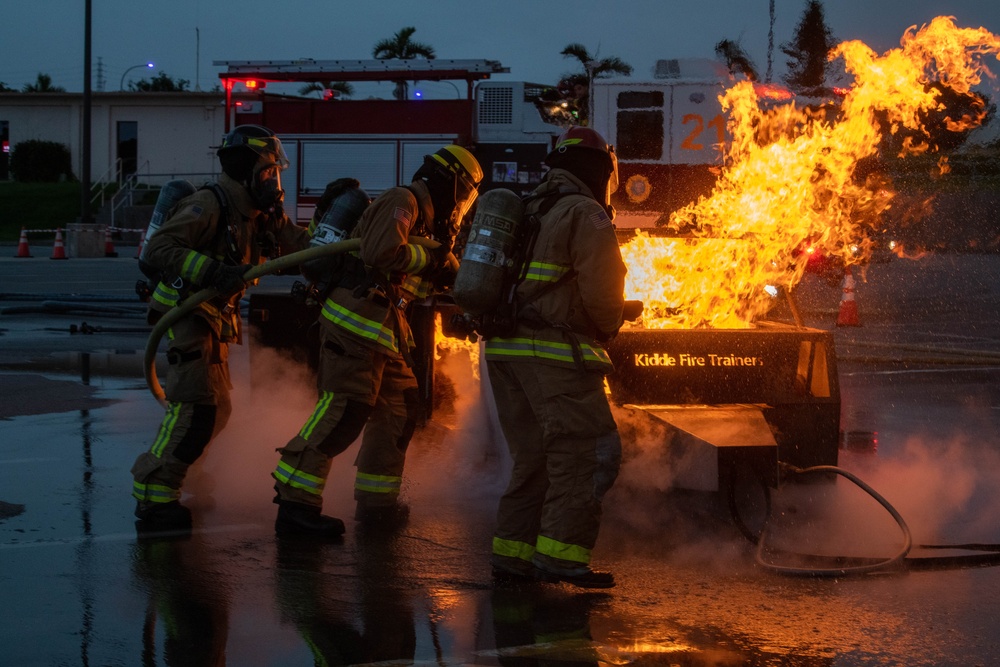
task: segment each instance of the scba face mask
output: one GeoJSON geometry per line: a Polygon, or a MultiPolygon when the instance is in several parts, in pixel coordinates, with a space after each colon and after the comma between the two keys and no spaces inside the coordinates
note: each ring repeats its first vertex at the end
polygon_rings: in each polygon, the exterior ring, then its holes
{"type": "Polygon", "coordinates": [[[281,175],[282,167],[276,164],[266,164],[255,169],[250,188],[250,192],[254,202],[260,210],[273,211],[280,207],[283,201],[284,192],[281,186],[281,175]]]}

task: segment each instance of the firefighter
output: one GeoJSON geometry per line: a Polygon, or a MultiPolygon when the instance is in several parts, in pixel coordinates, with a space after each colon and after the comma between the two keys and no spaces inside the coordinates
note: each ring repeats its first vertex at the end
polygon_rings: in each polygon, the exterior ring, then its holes
{"type": "Polygon", "coordinates": [[[575,126],[563,134],[545,160],[550,169],[542,183],[525,201],[524,219],[534,216],[540,222],[525,280],[518,286],[516,324],[512,334],[487,338],[485,348],[489,377],[499,418],[513,461],[512,477],[499,503],[491,560],[496,583],[536,579],[568,582],[582,587],[607,588],[614,586],[613,574],[590,568],[591,552],[598,535],[603,497],[617,477],[621,458],[621,442],[604,389],[604,377],[613,367],[602,345],[614,337],[623,323],[625,269],[612,222],[614,211],[608,199],[617,186],[617,164],[612,147],[594,130],[575,126]]]}
{"type": "Polygon", "coordinates": [[[475,199],[484,173],[471,152],[457,145],[448,145],[425,158],[409,186],[391,188],[369,204],[350,237],[360,239],[360,251],[345,256],[338,279],[326,296],[320,318],[320,348],[317,384],[319,395],[314,411],[298,433],[283,447],[274,473],[277,509],[276,534],[338,539],[345,530],[342,520],[321,514],[322,495],[332,458],[348,448],[364,429],[364,436],[355,463],[356,521],[397,525],[407,517],[407,507],[399,501],[405,454],[419,415],[418,386],[412,367],[413,338],[406,316],[408,303],[424,298],[448,279],[448,259],[460,222],[475,199]],[[406,242],[409,235],[429,236],[441,243],[435,251],[406,242]]]}
{"type": "Polygon", "coordinates": [[[166,388],[167,410],[150,450],[140,455],[132,467],[139,532],[191,528],[191,511],[179,502],[186,473],[226,424],[231,412],[229,367],[227,360],[229,343],[241,343],[241,318],[239,304],[246,286],[242,276],[266,254],[304,249],[309,244],[309,232],[292,224],[282,211],[281,173],[289,164],[279,139],[268,128],[241,124],[226,134],[217,152],[222,172],[215,183],[179,201],[161,228],[146,242],[144,258],[161,276],[150,301],[149,319],[152,324],[192,292],[213,286],[220,294],[200,305],[168,330],[166,388]]]}

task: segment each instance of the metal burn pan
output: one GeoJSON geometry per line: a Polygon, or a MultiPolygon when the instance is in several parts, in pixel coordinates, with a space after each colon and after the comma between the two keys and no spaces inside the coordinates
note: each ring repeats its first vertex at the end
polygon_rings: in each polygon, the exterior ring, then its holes
{"type": "Polygon", "coordinates": [[[690,329],[625,329],[610,343],[608,351],[616,370],[607,379],[613,403],[642,410],[719,450],[740,445],[732,430],[706,428],[706,421],[733,422],[733,414],[741,415],[737,425],[747,434],[745,441],[748,447],[776,446],[777,460],[801,467],[836,464],[838,455],[840,396],[832,332],[763,321],[753,328],[736,330],[690,329]],[[746,409],[757,410],[773,436],[773,444],[758,429],[746,426],[760,421],[746,418],[746,409]],[[679,406],[698,407],[698,434],[689,426],[691,411],[672,409],[679,406]],[[711,433],[727,433],[724,439],[711,433]]]}

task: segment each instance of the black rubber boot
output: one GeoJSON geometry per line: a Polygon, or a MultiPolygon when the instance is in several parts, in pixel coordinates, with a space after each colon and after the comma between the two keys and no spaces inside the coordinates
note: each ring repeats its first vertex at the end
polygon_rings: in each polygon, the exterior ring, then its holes
{"type": "Polygon", "coordinates": [[[275,524],[275,532],[280,537],[305,537],[328,540],[339,540],[345,532],[345,524],[339,519],[321,514],[321,507],[292,502],[283,501],[278,503],[279,508],[275,524]]]}
{"type": "Polygon", "coordinates": [[[613,574],[609,572],[593,570],[588,566],[563,567],[535,558],[533,564],[536,570],[536,576],[539,580],[552,583],[563,582],[582,588],[606,589],[614,587],[616,583],[613,574]]]}
{"type": "Polygon", "coordinates": [[[192,519],[190,510],[176,501],[159,504],[137,504],[135,515],[138,519],[135,523],[136,530],[139,537],[178,536],[190,534],[192,523],[192,519]]]}
{"type": "Polygon", "coordinates": [[[495,587],[516,587],[536,584],[540,581],[536,575],[536,569],[531,562],[519,558],[494,555],[491,558],[492,579],[495,587]]]}

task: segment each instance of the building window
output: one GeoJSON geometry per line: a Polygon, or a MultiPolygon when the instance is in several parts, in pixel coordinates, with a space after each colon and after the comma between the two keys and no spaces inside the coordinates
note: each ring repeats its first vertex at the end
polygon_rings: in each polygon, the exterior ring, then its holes
{"type": "Polygon", "coordinates": [[[617,100],[617,141],[616,150],[618,157],[624,160],[660,160],[663,156],[664,130],[664,95],[662,91],[627,91],[619,94],[617,100]]]}

